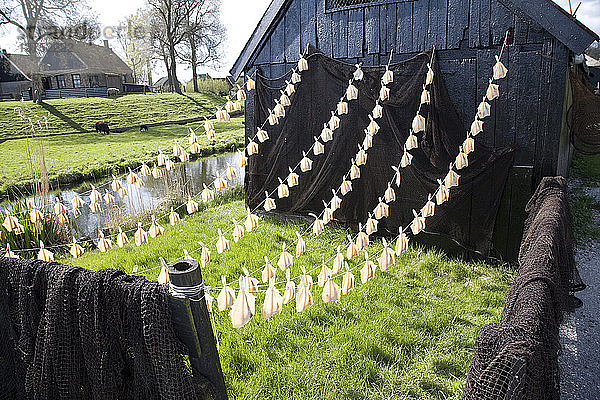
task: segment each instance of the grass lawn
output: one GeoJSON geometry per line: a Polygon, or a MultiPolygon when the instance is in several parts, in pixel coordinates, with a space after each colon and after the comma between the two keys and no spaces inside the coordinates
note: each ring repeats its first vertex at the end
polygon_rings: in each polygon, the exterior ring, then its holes
{"type": "MultiPolygon", "coordinates": [[[[166,155],[171,155],[174,139],[182,139],[179,143],[187,149],[188,126],[180,125],[167,125],[169,126],[151,127],[147,132],[131,131],[101,135],[94,133],[58,136],[43,138],[46,164],[50,181],[54,185],[58,183],[70,183],[97,176],[107,176],[128,166],[140,164],[142,161],[154,163],[160,148],[166,155]]],[[[0,198],[10,192],[13,197],[18,197],[19,191],[26,193],[30,191],[28,185],[32,181],[27,149],[28,143],[39,149],[40,139],[19,139],[0,142],[0,198]]],[[[197,132],[203,155],[227,151],[244,144],[244,132],[243,117],[237,117],[228,122],[215,122],[216,140],[209,142],[200,123],[190,124],[197,132]]]]}
{"type": "MultiPolygon", "coordinates": [[[[459,399],[473,354],[475,338],[483,324],[500,321],[504,298],[513,275],[507,269],[450,259],[438,252],[412,249],[397,258],[397,262],[385,272],[377,271],[375,278],[363,285],[358,270],[354,270],[357,287],[337,303],[323,304],[320,289],[316,284],[322,258],[328,259],[335,253],[334,246],[347,243],[346,230],[329,228],[315,240],[306,238],[307,252],[293,262],[292,276],[298,276],[301,265],[312,271],[314,305],[302,313],[297,313],[293,303],[285,306],[282,314],[265,321],[260,315],[264,294],[257,295],[256,316],[242,329],[235,331],[226,312],[214,311],[216,329],[220,345],[221,362],[231,399],[459,399]]],[[[245,213],[243,200],[235,200],[218,204],[183,220],[181,224],[171,228],[164,220],[165,234],[138,249],[134,244],[103,254],[90,250],[79,259],[67,259],[63,262],[93,269],[113,267],[130,272],[136,263],[141,269],[156,267],[160,256],[169,261],[181,256],[183,249],[194,250],[198,240],[206,242],[214,238],[218,228],[229,231],[235,215],[241,221],[245,213]]],[[[231,281],[237,279],[245,265],[251,272],[261,268],[264,254],[274,258],[281,250],[282,242],[293,243],[296,230],[303,232],[305,227],[262,218],[258,229],[236,243],[230,242],[231,250],[221,255],[212,249],[211,262],[202,273],[208,284],[219,285],[222,273],[231,281]]],[[[361,264],[362,256],[349,262],[351,268],[361,264]]],[[[146,278],[155,279],[159,270],[146,272],[146,278]]],[[[376,242],[369,252],[374,255],[382,246],[376,242]]],[[[277,271],[277,281],[285,279],[282,271],[277,271]]],[[[252,274],[260,278],[260,272],[252,274]]]]}
{"type": "MultiPolygon", "coordinates": [[[[72,98],[52,100],[46,100],[42,105],[37,105],[32,102],[25,102],[26,107],[31,108],[32,112],[40,117],[47,116],[49,128],[44,133],[78,132],[94,129],[96,121],[105,121],[112,127],[132,126],[141,124],[206,116],[214,113],[217,105],[221,106],[226,102],[223,98],[211,93],[187,93],[182,95],[169,93],[152,95],[134,94],[113,98],[72,98]]],[[[3,129],[0,133],[0,139],[26,135],[24,122],[14,113],[15,107],[22,106],[19,101],[0,102],[0,125],[3,129]]]]}
{"type": "Polygon", "coordinates": [[[600,204],[596,198],[586,193],[585,187],[597,188],[600,184],[600,155],[585,155],[575,152],[572,163],[570,172],[572,177],[578,180],[572,185],[570,203],[575,239],[578,244],[584,244],[591,241],[600,239],[600,222],[594,217],[600,209],[600,204]]]}

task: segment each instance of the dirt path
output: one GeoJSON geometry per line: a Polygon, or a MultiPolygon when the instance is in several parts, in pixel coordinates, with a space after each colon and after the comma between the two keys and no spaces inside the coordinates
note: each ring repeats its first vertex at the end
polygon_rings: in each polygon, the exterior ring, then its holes
{"type": "MultiPolygon", "coordinates": [[[[583,301],[583,306],[571,313],[566,314],[564,322],[560,329],[560,339],[562,347],[562,352],[559,358],[559,363],[561,370],[561,400],[583,400],[600,399],[600,240],[580,246],[576,249],[576,263],[582,279],[587,288],[575,295],[583,301]]],[[[580,186],[586,194],[600,202],[600,187],[586,187],[580,186]]],[[[600,218],[600,212],[594,211],[593,216],[597,222],[600,218]]],[[[579,186],[579,182],[574,181],[573,185],[579,186]]]]}

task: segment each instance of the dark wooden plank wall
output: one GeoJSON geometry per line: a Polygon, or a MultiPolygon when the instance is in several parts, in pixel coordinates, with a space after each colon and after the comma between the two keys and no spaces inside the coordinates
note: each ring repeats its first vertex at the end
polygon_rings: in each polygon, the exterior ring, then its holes
{"type": "MultiPolygon", "coordinates": [[[[325,0],[293,0],[251,61],[249,68],[258,68],[267,76],[276,78],[288,71],[308,44],[314,45],[327,55],[351,63],[361,62],[367,65],[386,64],[391,48],[395,51],[394,61],[399,61],[435,45],[450,96],[464,122],[465,132],[469,126],[478,104],[485,92],[495,59],[507,29],[514,28],[515,44],[506,48],[503,60],[509,69],[509,77],[501,82],[502,97],[493,104],[493,117],[485,121],[485,131],[477,139],[488,146],[516,146],[515,166],[531,166],[531,180],[525,185],[526,196],[514,197],[508,189],[505,194],[498,219],[506,219],[496,231],[498,237],[515,236],[511,224],[519,227],[523,221],[511,222],[525,207],[524,200],[543,176],[556,174],[558,150],[568,55],[568,49],[544,30],[534,21],[526,20],[524,15],[509,9],[501,0],[407,0],[390,1],[368,6],[325,10],[325,0]]],[[[523,174],[515,173],[511,175],[511,183],[523,174]]],[[[251,117],[252,108],[248,106],[247,117],[251,117]]],[[[515,248],[512,243],[501,247],[508,248],[515,248]]]]}

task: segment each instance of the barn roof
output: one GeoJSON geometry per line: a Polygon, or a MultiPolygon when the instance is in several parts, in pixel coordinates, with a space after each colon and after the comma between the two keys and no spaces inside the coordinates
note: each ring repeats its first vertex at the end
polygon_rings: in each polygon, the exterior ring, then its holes
{"type": "MultiPolygon", "coordinates": [[[[581,54],[593,42],[598,39],[598,35],[568,13],[552,0],[498,0],[509,8],[517,11],[536,22],[576,54],[581,54]]],[[[269,35],[271,30],[284,14],[287,7],[293,0],[272,0],[234,64],[230,71],[234,79],[238,78],[257,51],[265,38],[269,35]]]]}

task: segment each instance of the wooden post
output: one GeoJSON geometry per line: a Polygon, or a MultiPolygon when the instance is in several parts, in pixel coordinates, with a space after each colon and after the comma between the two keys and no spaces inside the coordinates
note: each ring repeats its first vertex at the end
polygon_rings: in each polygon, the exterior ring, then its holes
{"type": "Polygon", "coordinates": [[[173,286],[183,288],[190,292],[183,295],[176,292],[170,297],[173,323],[178,336],[188,349],[190,362],[194,377],[200,381],[200,386],[209,386],[202,383],[208,381],[211,387],[206,388],[215,400],[227,400],[227,393],[209,313],[205,302],[203,289],[195,290],[203,281],[199,264],[196,260],[179,260],[168,266],[169,281],[173,286]]]}

